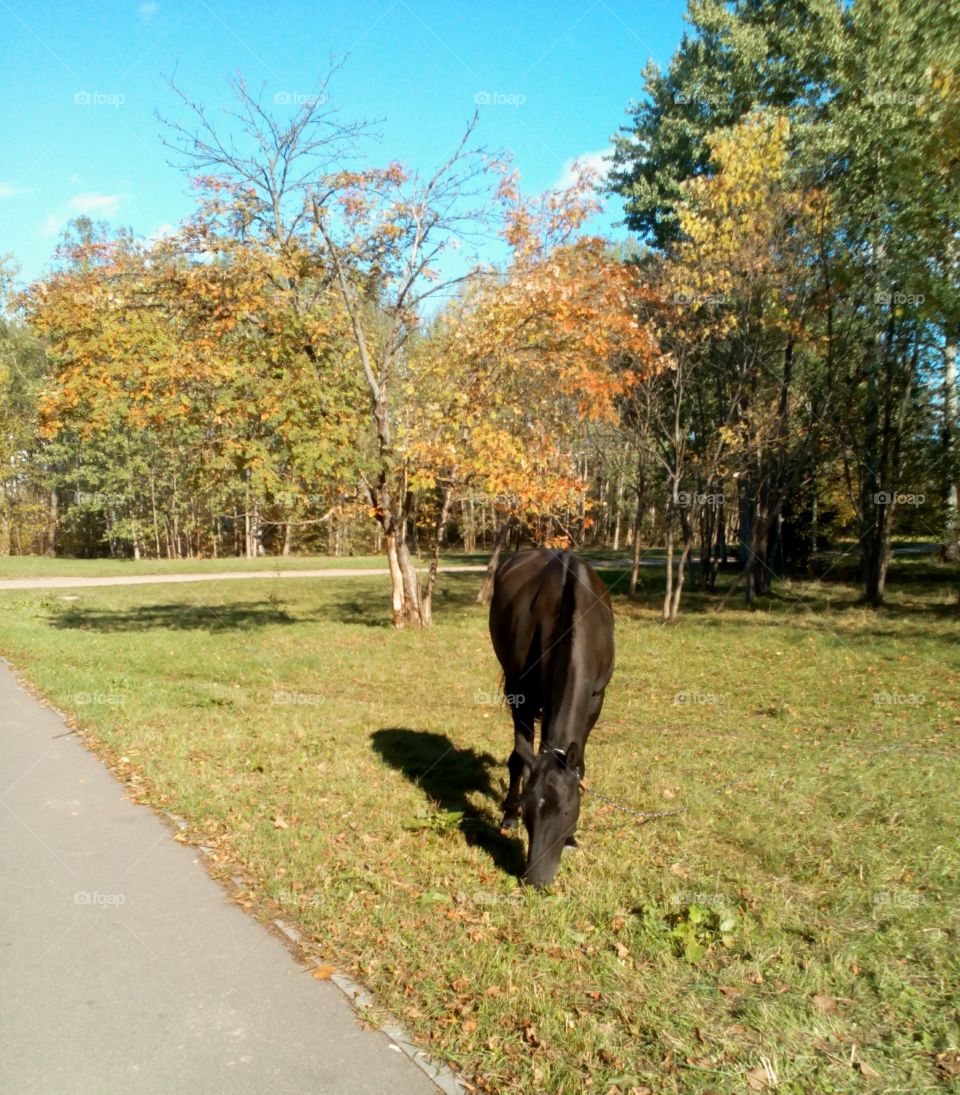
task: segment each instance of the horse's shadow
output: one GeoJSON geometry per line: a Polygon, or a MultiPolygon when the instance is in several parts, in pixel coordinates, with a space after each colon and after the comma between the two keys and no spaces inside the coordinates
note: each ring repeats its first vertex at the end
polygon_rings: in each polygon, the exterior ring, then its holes
{"type": "Polygon", "coordinates": [[[491,754],[458,747],[445,735],[433,732],[403,728],[382,728],[371,734],[374,749],[386,762],[423,790],[426,796],[445,810],[464,813],[459,827],[468,845],[481,847],[499,869],[516,876],[522,873],[524,862],[523,850],[520,841],[501,835],[497,822],[501,796],[491,780],[491,770],[500,764],[491,754]],[[478,793],[491,801],[489,809],[478,809],[469,796],[478,793]]]}

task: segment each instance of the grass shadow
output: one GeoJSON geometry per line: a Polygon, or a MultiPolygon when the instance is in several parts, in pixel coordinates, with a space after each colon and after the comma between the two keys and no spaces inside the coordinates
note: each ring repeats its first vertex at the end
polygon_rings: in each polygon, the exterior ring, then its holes
{"type": "MultiPolygon", "coordinates": [[[[347,579],[342,582],[324,582],[318,589],[323,598],[315,605],[311,606],[310,619],[381,629],[392,627],[388,586],[381,576],[375,585],[362,578],[347,579]]],[[[440,575],[434,593],[433,610],[438,617],[446,613],[467,611],[476,607],[476,597],[482,578],[476,574],[461,575],[445,573],[440,575]]]]}
{"type": "Polygon", "coordinates": [[[379,729],[371,735],[374,749],[386,763],[400,772],[443,809],[463,813],[460,829],[468,845],[481,847],[498,868],[508,874],[519,876],[524,868],[524,850],[519,840],[502,836],[492,817],[499,815],[500,796],[491,776],[491,770],[501,764],[491,754],[458,747],[445,735],[429,731],[393,727],[379,729]],[[478,793],[492,800],[493,813],[478,810],[467,796],[478,793]]]}
{"type": "MultiPolygon", "coordinates": [[[[375,590],[363,589],[354,589],[349,596],[337,596],[338,591],[334,590],[311,614],[312,619],[355,625],[377,629],[392,628],[388,594],[382,587],[375,590]]],[[[443,574],[434,593],[434,614],[441,615],[446,612],[468,610],[476,606],[476,596],[481,581],[473,574],[466,576],[443,574]]]]}
{"type": "Polygon", "coordinates": [[[73,607],[61,611],[50,620],[53,626],[60,629],[81,630],[104,632],[137,632],[153,630],[244,630],[280,624],[295,624],[298,619],[271,601],[257,602],[233,602],[215,605],[184,602],[147,605],[115,610],[73,607]]]}

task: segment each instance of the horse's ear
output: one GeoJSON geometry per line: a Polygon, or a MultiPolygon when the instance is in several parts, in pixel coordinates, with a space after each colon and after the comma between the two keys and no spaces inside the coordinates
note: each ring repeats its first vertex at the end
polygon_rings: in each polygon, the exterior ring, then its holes
{"type": "Polygon", "coordinates": [[[520,735],[515,735],[514,751],[519,755],[525,766],[532,767],[535,760],[535,756],[530,742],[524,737],[520,735]]]}
{"type": "Polygon", "coordinates": [[[567,767],[572,770],[577,770],[581,767],[582,755],[582,751],[579,743],[574,740],[569,743],[565,753],[565,762],[567,767]]]}

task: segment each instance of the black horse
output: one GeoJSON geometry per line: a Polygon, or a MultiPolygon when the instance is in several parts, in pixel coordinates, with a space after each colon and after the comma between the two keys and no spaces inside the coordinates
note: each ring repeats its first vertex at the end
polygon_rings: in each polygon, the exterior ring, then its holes
{"type": "Polygon", "coordinates": [[[494,650],[504,672],[504,690],[512,712],[515,733],[514,748],[508,762],[510,785],[504,805],[503,828],[514,828],[521,814],[530,837],[524,880],[540,889],[554,882],[564,844],[576,846],[575,833],[580,807],[581,783],[585,773],[584,752],[587,738],[599,715],[614,665],[614,633],[613,616],[606,587],[589,565],[570,552],[543,549],[521,552],[502,563],[496,572],[489,623],[494,650]],[[533,752],[534,720],[541,719],[540,752],[533,752]]]}

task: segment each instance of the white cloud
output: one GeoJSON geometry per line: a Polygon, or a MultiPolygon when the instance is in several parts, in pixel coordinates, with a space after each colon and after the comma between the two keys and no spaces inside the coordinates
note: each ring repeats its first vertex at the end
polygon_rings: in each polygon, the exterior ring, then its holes
{"type": "Polygon", "coordinates": [[[168,222],[164,222],[157,227],[147,238],[147,242],[151,244],[155,243],[163,239],[174,235],[176,231],[176,227],[172,224],[168,222]]]}
{"type": "Polygon", "coordinates": [[[29,192],[27,188],[12,186],[4,183],[0,183],[0,200],[9,198],[29,192]]]}
{"type": "Polygon", "coordinates": [[[61,215],[54,214],[47,217],[42,223],[39,230],[41,236],[47,238],[52,237],[58,234],[65,223],[65,218],[61,215]]]}
{"type": "Polygon", "coordinates": [[[89,192],[76,195],[69,202],[70,209],[76,213],[111,217],[115,215],[124,196],[120,194],[103,194],[96,192],[89,192]]]}
{"type": "Polygon", "coordinates": [[[146,2],[139,5],[139,12],[143,20],[149,22],[157,12],[158,8],[157,4],[153,2],[146,2]]]}
{"type": "Polygon", "coordinates": [[[76,195],[69,200],[66,211],[51,214],[44,219],[39,228],[40,235],[47,238],[58,235],[72,216],[79,215],[110,219],[115,216],[122,201],[126,198],[126,194],[105,194],[97,192],[85,192],[76,195]]]}
{"type": "Polygon", "coordinates": [[[603,180],[611,168],[612,164],[609,159],[612,154],[612,147],[599,150],[588,152],[566,160],[558,178],[553,185],[553,189],[565,189],[571,186],[576,182],[578,175],[578,170],[586,169],[595,174],[598,182],[603,180]]]}

